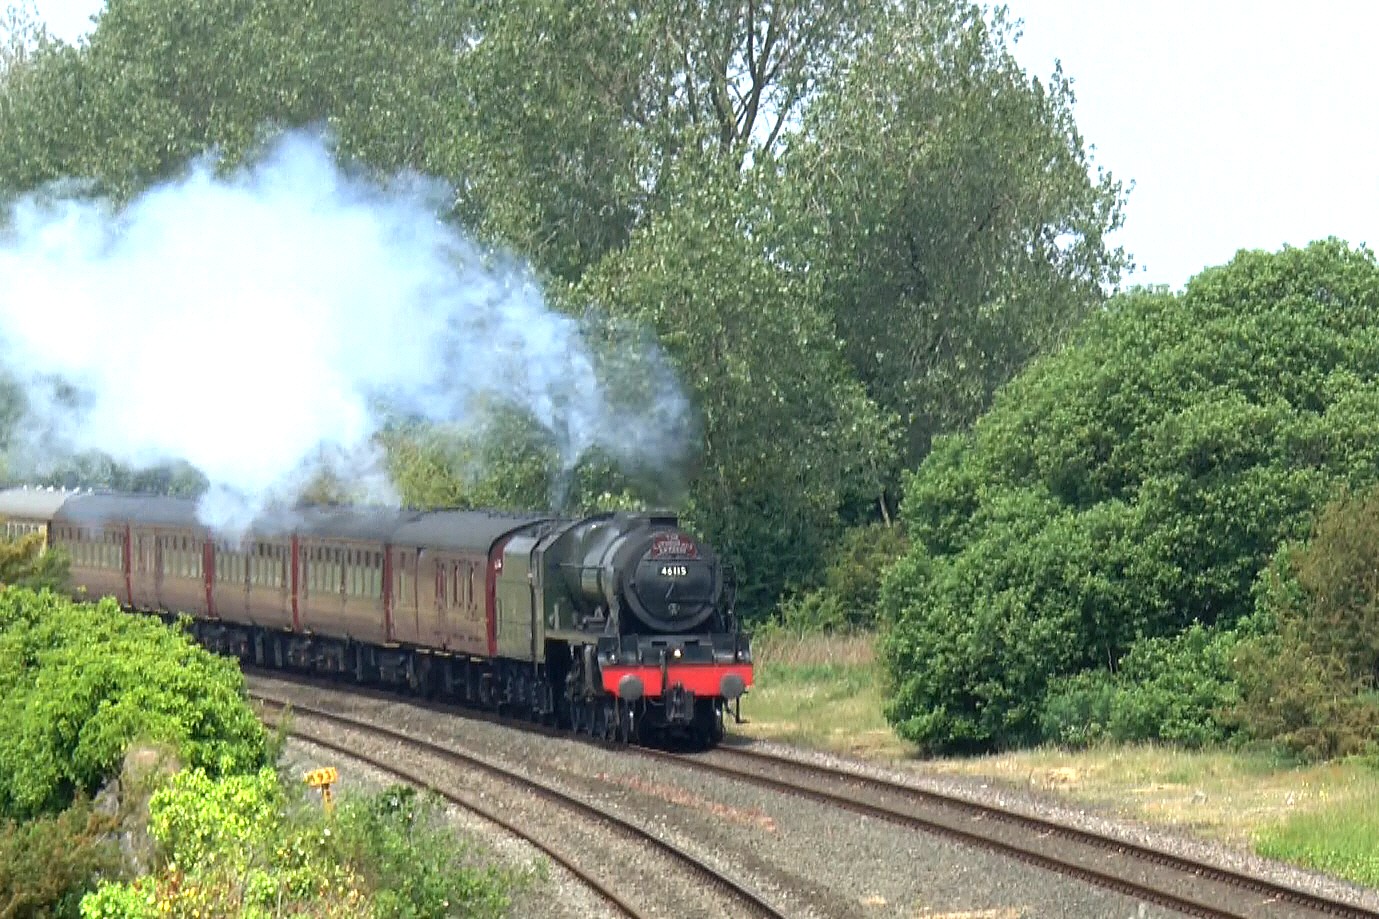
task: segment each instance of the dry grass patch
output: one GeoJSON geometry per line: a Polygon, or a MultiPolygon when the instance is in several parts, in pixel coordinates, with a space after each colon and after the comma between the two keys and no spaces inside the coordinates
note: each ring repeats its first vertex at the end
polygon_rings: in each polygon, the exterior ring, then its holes
{"type": "Polygon", "coordinates": [[[975,758],[917,759],[915,747],[897,738],[884,719],[885,679],[874,653],[875,636],[792,636],[774,632],[755,643],[757,683],[742,706],[747,724],[729,726],[733,733],[900,764],[920,772],[967,775],[1060,795],[1133,819],[1173,827],[1372,884],[1379,882],[1379,772],[1356,761],[1294,768],[1263,754],[1189,751],[1151,744],[1072,752],[1050,747],[975,758]]]}
{"type": "Polygon", "coordinates": [[[749,737],[777,740],[852,755],[884,759],[898,759],[913,755],[913,748],[896,737],[882,715],[883,681],[874,655],[874,635],[798,637],[774,633],[754,641],[756,683],[743,704],[744,725],[730,725],[730,732],[749,737]]]}

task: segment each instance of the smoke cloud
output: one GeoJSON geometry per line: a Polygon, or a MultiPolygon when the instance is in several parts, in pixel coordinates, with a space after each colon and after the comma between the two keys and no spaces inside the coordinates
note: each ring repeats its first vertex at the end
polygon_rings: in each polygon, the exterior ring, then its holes
{"type": "Polygon", "coordinates": [[[340,170],[318,136],[284,135],[258,162],[228,176],[217,176],[210,160],[195,163],[184,178],[152,189],[124,207],[46,193],[20,200],[0,236],[0,365],[24,391],[27,406],[9,472],[34,474],[82,451],[99,450],[137,469],[180,460],[200,470],[212,485],[200,508],[206,523],[226,530],[241,528],[267,505],[291,500],[305,481],[323,465],[374,501],[394,501],[374,435],[391,413],[455,426],[469,423],[479,400],[508,400],[523,407],[553,436],[567,470],[591,447],[640,465],[674,461],[688,444],[689,403],[662,355],[644,338],[635,338],[635,377],[646,384],[644,398],[620,392],[613,409],[602,388],[597,361],[575,320],[548,307],[527,270],[489,254],[440,219],[448,189],[421,178],[399,178],[385,186],[340,170]]]}

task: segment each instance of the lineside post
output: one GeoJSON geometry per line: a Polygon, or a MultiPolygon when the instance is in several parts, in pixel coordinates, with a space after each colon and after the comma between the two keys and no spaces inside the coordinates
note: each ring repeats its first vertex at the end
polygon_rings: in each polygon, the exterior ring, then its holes
{"type": "Polygon", "coordinates": [[[321,789],[323,808],[327,814],[333,813],[332,785],[338,781],[338,770],[333,767],[326,767],[308,772],[305,777],[305,781],[308,786],[321,789]]]}

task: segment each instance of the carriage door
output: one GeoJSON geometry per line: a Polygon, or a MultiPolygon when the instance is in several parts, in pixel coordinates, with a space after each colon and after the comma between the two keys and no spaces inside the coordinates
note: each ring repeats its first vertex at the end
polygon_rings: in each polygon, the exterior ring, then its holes
{"type": "Polygon", "coordinates": [[[154,608],[159,609],[165,608],[163,601],[164,595],[164,540],[157,530],[149,538],[152,543],[154,608]]]}
{"type": "Polygon", "coordinates": [[[418,618],[418,554],[416,549],[397,549],[397,565],[394,588],[395,594],[394,612],[395,640],[401,642],[420,642],[420,624],[418,618]]]}

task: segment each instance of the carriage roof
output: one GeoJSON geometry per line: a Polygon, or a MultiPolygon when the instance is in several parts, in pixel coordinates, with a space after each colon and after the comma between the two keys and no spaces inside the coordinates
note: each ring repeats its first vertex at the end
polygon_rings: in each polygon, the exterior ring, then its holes
{"type": "Polygon", "coordinates": [[[0,517],[50,521],[67,500],[77,492],[53,488],[17,487],[0,490],[0,517]]]}

